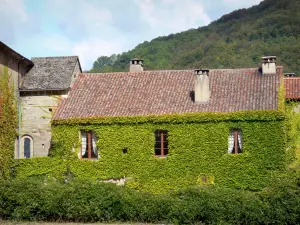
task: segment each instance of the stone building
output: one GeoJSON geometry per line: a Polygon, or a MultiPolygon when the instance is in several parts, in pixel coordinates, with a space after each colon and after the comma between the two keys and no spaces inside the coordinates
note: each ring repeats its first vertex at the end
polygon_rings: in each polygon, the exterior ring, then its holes
{"type": "Polygon", "coordinates": [[[76,78],[78,74],[82,72],[79,60],[77,56],[72,56],[68,57],[53,57],[31,58],[34,65],[33,67],[22,80],[20,87],[21,116],[20,131],[21,140],[20,141],[20,148],[16,148],[16,155],[19,155],[19,158],[28,158],[36,156],[46,156],[48,155],[51,142],[51,119],[60,100],[68,95],[69,90],[76,78]]]}
{"type": "Polygon", "coordinates": [[[46,57],[27,59],[0,41],[0,69],[2,70],[7,66],[13,85],[16,99],[18,103],[18,131],[19,135],[16,139],[15,148],[15,158],[30,158],[36,156],[47,156],[51,143],[51,118],[61,98],[66,97],[71,86],[77,77],[78,74],[82,72],[79,60],[77,56],[59,57],[46,57]]]}

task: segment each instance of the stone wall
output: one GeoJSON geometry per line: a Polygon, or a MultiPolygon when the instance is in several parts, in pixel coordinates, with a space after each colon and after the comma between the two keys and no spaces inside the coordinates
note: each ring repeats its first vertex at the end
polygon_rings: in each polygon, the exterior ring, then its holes
{"type": "MultiPolygon", "coordinates": [[[[31,140],[30,151],[30,157],[44,156],[48,155],[51,143],[51,119],[57,107],[59,102],[63,97],[67,97],[69,91],[65,90],[66,91],[45,91],[23,92],[22,93],[20,98],[21,102],[21,114],[20,151],[18,147],[18,142],[16,145],[15,158],[24,158],[24,142],[25,138],[29,138],[31,140]]],[[[80,70],[79,63],[77,62],[72,75],[71,85],[72,85],[81,71],[80,70]]]]}
{"type": "Polygon", "coordinates": [[[72,86],[75,81],[76,80],[78,75],[79,75],[80,72],[81,74],[81,69],[80,68],[78,60],[77,62],[72,75],[71,85],[69,86],[72,86]]]}
{"type": "MultiPolygon", "coordinates": [[[[66,92],[56,93],[56,94],[49,92],[29,92],[25,94],[27,95],[21,97],[21,122],[20,135],[21,139],[20,144],[20,158],[24,158],[24,138],[28,137],[32,139],[31,150],[30,157],[39,156],[47,156],[49,151],[51,139],[51,119],[54,112],[62,95],[67,94],[66,92]]],[[[18,157],[18,149],[16,149],[16,157],[18,157]]]]}

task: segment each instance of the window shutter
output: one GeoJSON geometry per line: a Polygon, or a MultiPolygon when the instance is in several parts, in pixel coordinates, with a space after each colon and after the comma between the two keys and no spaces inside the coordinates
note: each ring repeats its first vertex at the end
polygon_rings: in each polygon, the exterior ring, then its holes
{"type": "Polygon", "coordinates": [[[87,145],[86,147],[87,139],[87,132],[83,131],[81,132],[82,142],[82,148],[81,153],[82,151],[81,156],[83,156],[86,152],[87,145]]]}
{"type": "Polygon", "coordinates": [[[94,154],[98,156],[97,146],[96,145],[97,139],[95,134],[93,131],[92,136],[92,140],[93,152],[96,153],[94,154]]]}
{"type": "Polygon", "coordinates": [[[241,131],[238,131],[238,140],[240,148],[241,150],[242,148],[242,142],[241,131]]]}

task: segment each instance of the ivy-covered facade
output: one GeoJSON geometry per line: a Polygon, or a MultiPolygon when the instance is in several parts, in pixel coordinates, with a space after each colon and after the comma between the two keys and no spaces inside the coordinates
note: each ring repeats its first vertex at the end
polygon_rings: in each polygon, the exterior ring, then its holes
{"type": "Polygon", "coordinates": [[[274,67],[276,72],[268,71],[272,66],[263,71],[256,68],[250,69],[179,71],[138,71],[139,61],[130,73],[80,74],[68,96],[59,106],[52,121],[52,148],[50,152],[51,157],[23,160],[16,176],[23,177],[35,175],[50,175],[56,177],[63,177],[67,174],[78,179],[91,179],[99,181],[109,181],[124,182],[127,186],[140,190],[159,193],[191,186],[215,185],[253,190],[259,190],[267,186],[272,176],[286,168],[285,136],[283,104],[284,104],[282,67],[274,67]],[[207,90],[202,86],[209,85],[207,90]],[[197,81],[197,76],[207,76],[201,77],[197,81]]]}

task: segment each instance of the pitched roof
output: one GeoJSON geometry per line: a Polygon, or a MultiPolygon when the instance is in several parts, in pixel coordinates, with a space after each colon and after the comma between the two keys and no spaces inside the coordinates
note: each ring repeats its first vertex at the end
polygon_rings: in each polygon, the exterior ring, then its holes
{"type": "Polygon", "coordinates": [[[68,98],[63,100],[60,104],[53,119],[58,120],[73,118],[81,118],[110,116],[114,117],[119,116],[133,116],[156,115],[196,112],[227,112],[251,110],[276,110],[278,107],[278,91],[280,84],[280,76],[282,76],[282,67],[277,67],[277,74],[262,75],[257,68],[247,69],[214,69],[209,72],[211,96],[209,103],[205,104],[197,104],[192,100],[191,94],[194,88],[194,71],[190,70],[170,71],[147,71],[134,73],[129,72],[94,74],[81,74],[78,78],[70,92],[68,98]]]}
{"type": "Polygon", "coordinates": [[[22,82],[21,87],[21,91],[24,90],[63,90],[68,89],[70,85],[73,72],[75,68],[77,61],[79,64],[78,56],[65,56],[63,57],[46,57],[32,58],[34,66],[25,77],[22,82]]]}
{"type": "Polygon", "coordinates": [[[286,98],[291,99],[300,99],[300,77],[286,77],[284,78],[284,82],[285,88],[286,98]]]}
{"type": "Polygon", "coordinates": [[[30,60],[26,58],[9,47],[2,42],[0,40],[0,51],[2,52],[6,52],[4,53],[8,54],[16,59],[22,64],[30,69],[33,65],[33,62],[30,60]]]}

